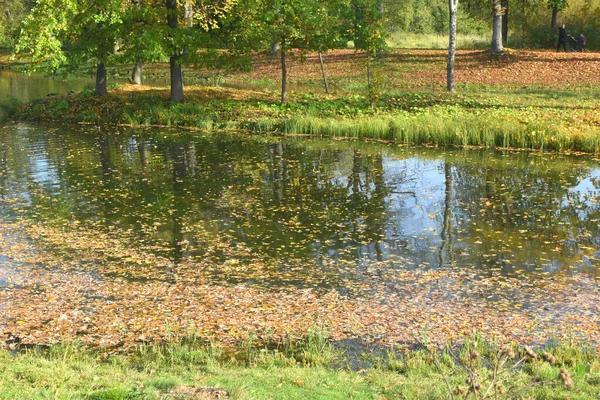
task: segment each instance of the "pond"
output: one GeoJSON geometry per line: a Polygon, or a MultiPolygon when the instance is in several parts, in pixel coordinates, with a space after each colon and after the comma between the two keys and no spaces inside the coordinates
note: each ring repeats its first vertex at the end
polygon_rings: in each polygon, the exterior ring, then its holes
{"type": "Polygon", "coordinates": [[[175,261],[208,255],[216,240],[246,247],[250,252],[281,261],[293,259],[322,269],[325,259],[363,267],[374,261],[398,260],[398,268],[475,268],[482,271],[499,270],[506,274],[534,271],[551,273],[598,272],[600,250],[600,165],[592,157],[481,150],[445,150],[320,140],[245,138],[233,135],[190,135],[180,132],[153,130],[134,130],[107,133],[95,128],[56,128],[40,125],[18,124],[2,128],[0,149],[2,198],[13,197],[23,204],[20,210],[32,218],[47,219],[55,224],[73,223],[129,232],[133,240],[175,261]]]}
{"type": "MultiPolygon", "coordinates": [[[[182,130],[103,128],[92,126],[59,127],[15,122],[0,128],[0,212],[5,225],[18,224],[12,231],[5,228],[1,246],[7,254],[0,258],[0,306],[7,317],[0,327],[31,334],[31,342],[44,341],[47,329],[63,329],[65,315],[74,320],[92,314],[106,325],[114,326],[114,302],[124,302],[120,310],[141,308],[140,298],[157,313],[155,323],[169,318],[200,319],[212,314],[172,313],[199,296],[197,308],[232,300],[237,314],[216,318],[206,330],[240,334],[249,328],[222,328],[250,311],[252,324],[262,317],[272,321],[262,306],[247,306],[254,301],[288,300],[272,312],[284,313],[294,321],[307,310],[317,310],[322,319],[330,316],[319,307],[342,307],[340,302],[370,302],[344,307],[335,320],[345,319],[350,308],[362,319],[376,311],[390,338],[407,341],[407,333],[397,326],[393,337],[389,332],[394,323],[418,329],[448,329],[447,315],[473,313],[476,322],[492,306],[503,319],[516,307],[521,322],[531,313],[546,310],[542,331],[576,315],[584,332],[597,322],[597,280],[600,262],[600,163],[595,157],[508,151],[420,148],[399,145],[300,138],[253,137],[238,133],[207,134],[182,130]],[[38,315],[20,321],[21,315],[36,314],[31,296],[40,301],[38,315]],[[183,298],[164,294],[174,289],[193,292],[183,298]],[[301,305],[309,298],[312,304],[298,310],[288,309],[290,303],[301,305]],[[322,301],[321,296],[344,296],[330,304],[322,301]],[[395,313],[405,315],[394,322],[386,320],[395,313]],[[62,307],[48,306],[63,297],[62,307]],[[412,315],[414,326],[407,324],[406,315],[412,315]],[[47,322],[39,326],[40,314],[47,322]],[[585,295],[586,307],[578,298],[585,295]]],[[[147,332],[148,315],[143,311],[144,322],[131,326],[132,332],[147,332]]],[[[113,341],[120,341],[123,327],[113,327],[113,341]]],[[[514,318],[502,322],[514,326],[514,318]]],[[[132,321],[139,316],[116,319],[132,321]]]]}
{"type": "Polygon", "coordinates": [[[27,102],[39,98],[44,97],[52,93],[58,93],[72,91],[80,91],[86,89],[94,89],[94,84],[93,80],[84,78],[74,78],[64,79],[60,77],[48,77],[41,75],[27,75],[17,72],[0,69],[0,103],[12,98],[14,98],[21,102],[27,102]]]}
{"type": "MultiPolygon", "coordinates": [[[[47,76],[40,74],[33,74],[29,75],[0,68],[0,103],[12,98],[16,99],[21,102],[25,102],[44,97],[50,94],[69,92],[78,92],[84,90],[94,90],[95,84],[93,75],[88,77],[80,76],[70,76],[66,78],[61,76],[47,76]]],[[[184,75],[184,86],[194,85],[223,86],[244,89],[263,89],[267,87],[276,87],[276,83],[259,83],[255,84],[226,82],[222,76],[218,75],[206,76],[190,72],[184,75]]],[[[148,74],[149,76],[144,78],[144,85],[156,87],[168,87],[171,78],[164,74],[148,74]]],[[[129,77],[117,74],[112,71],[107,80],[108,88],[129,83],[129,77]]],[[[292,84],[289,89],[298,90],[305,90],[307,89],[292,84]]]]}

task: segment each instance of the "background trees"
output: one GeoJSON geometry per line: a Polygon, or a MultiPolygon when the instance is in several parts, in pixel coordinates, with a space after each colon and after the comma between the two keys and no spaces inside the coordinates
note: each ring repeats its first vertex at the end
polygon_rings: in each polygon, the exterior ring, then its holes
{"type": "Polygon", "coordinates": [[[0,0],[0,47],[5,46],[13,46],[17,35],[17,29],[22,21],[31,10],[36,0],[0,0]]]}
{"type": "Polygon", "coordinates": [[[107,94],[106,75],[106,64],[112,59],[115,45],[122,22],[123,0],[39,0],[31,12],[25,19],[21,27],[19,40],[16,47],[17,52],[26,53],[31,56],[32,68],[53,72],[61,70],[73,70],[85,64],[90,64],[96,66],[96,94],[103,95],[107,94]]]}
{"type": "MultiPolygon", "coordinates": [[[[583,32],[588,38],[588,47],[594,48],[599,37],[600,0],[520,0],[511,4],[511,18],[508,22],[508,0],[464,0],[459,3],[440,0],[283,0],[37,0],[0,0],[0,45],[10,45],[20,21],[20,37],[15,50],[31,56],[33,67],[56,73],[68,71],[91,65],[96,68],[96,94],[106,94],[106,68],[117,63],[130,63],[134,66],[131,81],[140,84],[143,62],[169,61],[170,67],[171,102],[184,101],[182,64],[197,63],[201,55],[217,55],[212,60],[234,60],[224,54],[238,55],[255,51],[263,51],[275,43],[279,44],[279,59],[282,77],[281,102],[285,103],[287,95],[288,69],[286,61],[294,54],[302,57],[308,51],[323,53],[335,48],[346,48],[350,42],[357,51],[364,51],[367,62],[366,78],[371,101],[377,98],[377,87],[371,68],[378,51],[385,48],[390,33],[397,32],[397,44],[410,47],[402,38],[409,33],[445,35],[454,29],[458,35],[472,33],[491,36],[491,52],[502,52],[509,31],[511,35],[510,47],[524,46],[554,48],[557,32],[547,24],[551,9],[552,26],[565,22],[573,37],[583,32]]],[[[451,55],[456,42],[451,40],[449,46],[448,80],[451,80],[451,55]]],[[[321,64],[326,87],[325,66],[321,64]]]]}

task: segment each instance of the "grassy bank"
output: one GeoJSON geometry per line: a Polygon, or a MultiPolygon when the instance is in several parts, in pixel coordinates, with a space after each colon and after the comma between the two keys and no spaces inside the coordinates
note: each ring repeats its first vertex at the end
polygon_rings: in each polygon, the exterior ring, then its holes
{"type": "Polygon", "coordinates": [[[107,98],[98,98],[89,93],[57,95],[14,108],[15,118],[52,121],[142,125],[182,126],[204,129],[244,129],[252,131],[318,135],[329,137],[344,137],[392,140],[403,143],[537,149],[594,152],[600,152],[600,127],[596,124],[600,115],[592,101],[581,100],[579,109],[563,109],[557,104],[524,104],[522,94],[508,92],[491,98],[473,95],[454,95],[435,93],[406,93],[386,95],[375,110],[370,109],[366,98],[359,95],[351,97],[325,97],[299,93],[288,105],[277,104],[276,94],[254,91],[219,88],[195,87],[188,89],[186,103],[174,105],[168,102],[168,91],[148,88],[144,90],[128,86],[112,92],[107,98]]]}
{"type": "Polygon", "coordinates": [[[0,350],[0,399],[73,398],[98,399],[207,399],[220,398],[243,399],[369,399],[484,398],[595,399],[600,389],[600,359],[594,351],[568,345],[550,347],[536,352],[527,347],[511,345],[497,345],[472,337],[467,342],[432,351],[425,346],[410,352],[396,352],[392,349],[350,355],[332,344],[321,330],[314,330],[305,337],[262,346],[251,340],[235,348],[224,348],[194,340],[162,345],[141,345],[123,354],[110,354],[72,345],[61,345],[17,351],[0,350]]]}
{"type": "MultiPolygon", "coordinates": [[[[332,94],[321,94],[321,77],[313,54],[303,62],[297,59],[290,66],[292,91],[288,105],[278,104],[279,71],[276,60],[264,55],[257,55],[253,69],[249,72],[187,70],[187,76],[200,76],[213,85],[216,81],[220,86],[187,86],[185,104],[169,104],[167,89],[125,85],[114,90],[105,98],[97,98],[90,92],[56,95],[19,106],[13,114],[14,118],[52,121],[142,125],[184,126],[205,129],[246,129],[250,131],[393,140],[404,143],[520,148],[567,151],[600,152],[600,123],[598,54],[590,53],[573,55],[543,52],[511,51],[494,60],[484,51],[462,51],[457,58],[457,94],[445,93],[445,53],[441,51],[400,50],[383,56],[374,68],[376,91],[369,100],[364,81],[364,61],[360,55],[351,51],[339,51],[326,56],[332,94]]],[[[146,68],[148,76],[161,77],[165,72],[166,65],[157,64],[146,68]]],[[[114,73],[126,74],[124,67],[114,73]]]]}

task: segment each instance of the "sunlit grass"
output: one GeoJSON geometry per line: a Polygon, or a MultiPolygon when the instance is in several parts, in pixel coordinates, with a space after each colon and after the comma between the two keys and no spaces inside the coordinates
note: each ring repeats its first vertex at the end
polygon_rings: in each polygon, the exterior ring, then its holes
{"type": "MultiPolygon", "coordinates": [[[[398,31],[391,34],[387,41],[390,48],[407,49],[447,49],[449,42],[449,36],[445,34],[426,34],[398,31]]],[[[465,34],[457,34],[457,48],[462,49],[484,49],[490,46],[491,35],[465,34]]]]}
{"type": "Polygon", "coordinates": [[[590,127],[573,129],[557,121],[553,124],[535,120],[520,122],[508,116],[502,119],[491,116],[486,118],[459,113],[452,116],[440,114],[436,115],[410,115],[337,119],[313,117],[293,117],[285,121],[285,133],[318,135],[329,137],[346,137],[391,140],[401,143],[440,145],[474,146],[492,148],[513,148],[560,151],[567,150],[590,152],[596,153],[600,151],[600,139],[597,129],[590,127]]]}
{"type": "Polygon", "coordinates": [[[65,97],[57,96],[19,107],[15,104],[3,107],[17,112],[17,116],[31,119],[96,122],[136,125],[186,126],[210,131],[220,129],[245,129],[258,132],[282,132],[288,134],[391,140],[401,143],[436,145],[471,146],[562,151],[600,152],[600,137],[594,98],[597,91],[587,88],[559,92],[559,98],[543,88],[531,88],[527,96],[521,95],[521,90],[508,88],[491,91],[480,91],[476,88],[465,88],[462,95],[438,93],[389,93],[383,96],[374,109],[369,108],[368,99],[360,95],[329,99],[309,94],[297,94],[286,106],[270,100],[267,94],[263,99],[252,98],[236,100],[214,99],[212,89],[195,88],[195,100],[179,104],[171,104],[156,92],[130,93],[127,97],[111,96],[101,101],[86,94],[65,97]],[[568,106],[561,102],[567,95],[571,99],[568,106]]]}
{"type": "Polygon", "coordinates": [[[590,348],[566,344],[552,345],[534,352],[535,358],[527,355],[528,350],[514,344],[503,345],[485,340],[475,335],[462,343],[449,344],[443,349],[423,348],[411,351],[390,348],[376,351],[365,348],[361,354],[350,357],[339,348],[335,348],[320,327],[303,338],[291,339],[285,343],[269,343],[251,338],[236,347],[225,347],[191,338],[166,344],[143,344],[125,353],[110,354],[106,349],[93,350],[74,344],[24,350],[12,354],[6,350],[0,350],[0,399],[84,398],[89,399],[149,399],[170,398],[167,393],[188,390],[219,390],[234,399],[302,399],[445,398],[456,394],[460,399],[474,388],[479,388],[478,399],[485,393],[492,398],[563,398],[594,399],[600,389],[600,361],[597,353],[590,348]],[[565,370],[573,384],[571,388],[558,376],[565,370]],[[477,371],[474,376],[468,371],[477,371]]]}

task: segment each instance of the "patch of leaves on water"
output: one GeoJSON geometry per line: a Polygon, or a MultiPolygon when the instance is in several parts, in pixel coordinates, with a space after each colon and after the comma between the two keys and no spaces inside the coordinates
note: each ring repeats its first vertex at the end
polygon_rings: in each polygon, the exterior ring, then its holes
{"type": "Polygon", "coordinates": [[[291,334],[300,335],[316,324],[327,326],[333,340],[359,338],[388,345],[417,343],[426,335],[430,342],[441,345],[450,340],[456,340],[476,330],[486,337],[526,343],[543,343],[552,338],[575,339],[600,344],[600,294],[598,282],[584,274],[569,277],[543,276],[504,277],[494,273],[485,278],[468,268],[407,270],[389,262],[376,263],[366,271],[351,269],[347,272],[356,279],[346,280],[347,291],[290,285],[270,287],[269,282],[288,279],[293,269],[274,268],[260,259],[235,263],[236,248],[231,246],[226,260],[219,265],[212,259],[187,259],[176,265],[143,249],[119,242],[119,234],[102,233],[88,228],[75,227],[58,229],[31,222],[23,221],[2,224],[0,249],[11,258],[0,271],[0,281],[6,282],[0,294],[2,317],[0,321],[0,338],[17,337],[23,344],[46,344],[76,340],[92,345],[128,347],[140,343],[171,340],[192,335],[224,343],[237,343],[250,335],[282,339],[291,334]],[[225,275],[232,273],[250,278],[257,283],[228,283],[226,279],[214,279],[219,271],[225,275]],[[133,280],[131,276],[144,276],[147,280],[133,280]]]}

